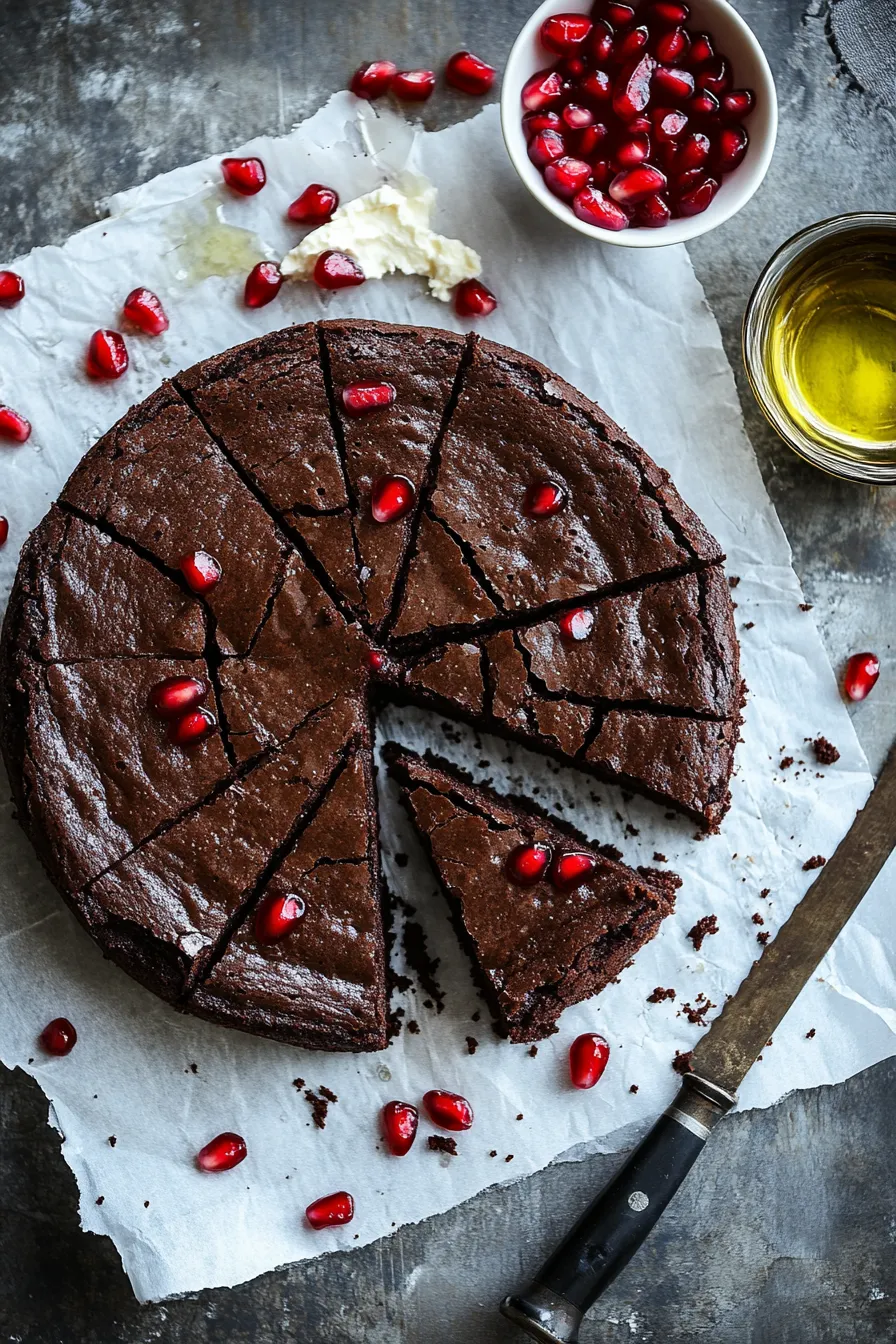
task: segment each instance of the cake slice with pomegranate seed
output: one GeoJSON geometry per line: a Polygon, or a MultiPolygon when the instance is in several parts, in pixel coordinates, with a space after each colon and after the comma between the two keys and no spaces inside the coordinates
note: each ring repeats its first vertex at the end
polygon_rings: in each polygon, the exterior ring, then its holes
{"type": "Polygon", "coordinates": [[[465,774],[444,762],[388,744],[383,751],[402,801],[430,857],[450,907],[459,936],[472,961],[476,977],[490,1007],[513,1041],[534,1041],[554,1033],[562,1009],[598,993],[624,969],[673,908],[680,879],[672,873],[626,867],[589,842],[572,827],[556,821],[527,801],[503,798],[488,789],[475,786],[465,774]]]}

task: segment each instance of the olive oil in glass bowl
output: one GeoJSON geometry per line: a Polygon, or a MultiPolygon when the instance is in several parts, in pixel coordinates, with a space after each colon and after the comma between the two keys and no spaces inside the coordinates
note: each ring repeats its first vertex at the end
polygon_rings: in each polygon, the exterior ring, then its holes
{"type": "Polygon", "coordinates": [[[896,482],[896,214],[863,213],[840,216],[814,225],[791,238],[770,260],[754,288],[744,319],[744,361],[753,390],[768,419],[785,441],[805,459],[839,477],[875,483],[896,482]]]}

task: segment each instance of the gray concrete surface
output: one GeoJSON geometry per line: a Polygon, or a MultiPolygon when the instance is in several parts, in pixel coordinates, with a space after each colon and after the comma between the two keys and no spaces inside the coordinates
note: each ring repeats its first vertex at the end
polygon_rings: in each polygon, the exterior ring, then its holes
{"type": "MultiPolygon", "coordinates": [[[[256,132],[281,132],[318,106],[363,57],[389,55],[402,64],[438,64],[463,45],[499,64],[535,0],[291,0],[5,0],[0,7],[0,245],[4,257],[62,238],[94,218],[95,200],[256,132]]],[[[75,1183],[62,1160],[37,1087],[19,1074],[0,1074],[0,1339],[30,1344],[263,1344],[294,1339],[313,1344],[508,1344],[517,1334],[494,1315],[495,1300],[530,1270],[615,1167],[614,1157],[559,1165],[371,1247],[269,1274],[249,1285],[144,1308],[134,1302],[111,1243],[78,1231],[75,1183]]],[[[583,1343],[870,1344],[896,1339],[896,1229],[892,1124],[896,1062],[889,1061],[839,1087],[794,1096],[767,1112],[729,1118],[652,1239],[594,1313],[583,1343]]],[[[695,245],[692,254],[737,369],[743,303],[764,260],[796,228],[843,209],[896,209],[895,96],[887,80],[861,83],[834,33],[831,5],[822,0],[736,0],[766,48],[778,82],[782,119],[778,150],[765,188],[733,222],[695,245]]],[[[749,429],[835,665],[858,647],[874,647],[892,669],[891,633],[896,615],[896,492],[839,484],[800,464],[769,431],[739,379],[749,429]]],[[[886,675],[855,724],[876,769],[896,728],[894,677],[886,675]]],[[[439,94],[423,113],[430,126],[471,114],[476,103],[439,94]]],[[[892,25],[894,0],[873,0],[892,25]]]]}

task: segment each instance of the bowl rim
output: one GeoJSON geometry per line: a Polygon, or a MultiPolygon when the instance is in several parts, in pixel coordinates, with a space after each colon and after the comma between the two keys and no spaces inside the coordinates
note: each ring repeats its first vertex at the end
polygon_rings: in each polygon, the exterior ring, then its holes
{"type": "MultiPolygon", "coordinates": [[[[751,142],[759,151],[736,170],[748,169],[738,193],[719,194],[703,214],[673,221],[661,229],[636,228],[613,232],[579,220],[566,202],[554,196],[544,184],[541,175],[520,148],[521,128],[520,92],[528,74],[519,77],[518,66],[528,64],[525,51],[544,19],[554,12],[589,12],[592,0],[543,0],[519,30],[505,63],[500,102],[500,115],[502,134],[508,155],[518,176],[532,196],[556,218],[585,236],[611,245],[632,248],[662,247],[692,240],[723,224],[747,204],[766,176],[776,144],[778,121],[777,95],[773,75],[762,47],[749,25],[728,0],[701,0],[701,9],[723,13],[750,52],[760,74],[768,124],[763,139],[751,142]]],[[[699,21],[709,23],[704,14],[699,21]]]]}

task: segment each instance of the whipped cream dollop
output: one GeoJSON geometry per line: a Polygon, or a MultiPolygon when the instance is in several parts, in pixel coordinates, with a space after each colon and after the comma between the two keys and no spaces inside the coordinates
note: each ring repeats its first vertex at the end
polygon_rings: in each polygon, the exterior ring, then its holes
{"type": "Polygon", "coordinates": [[[344,252],[356,259],[367,279],[378,279],[395,272],[426,277],[434,297],[447,302],[453,288],[462,281],[479,275],[482,269],[480,254],[459,240],[446,237],[433,231],[430,226],[437,195],[435,187],[423,178],[415,177],[403,182],[402,187],[385,184],[338,207],[330,221],[314,230],[284,257],[281,266],[283,276],[304,280],[310,280],[317,258],[329,249],[344,252]]]}

